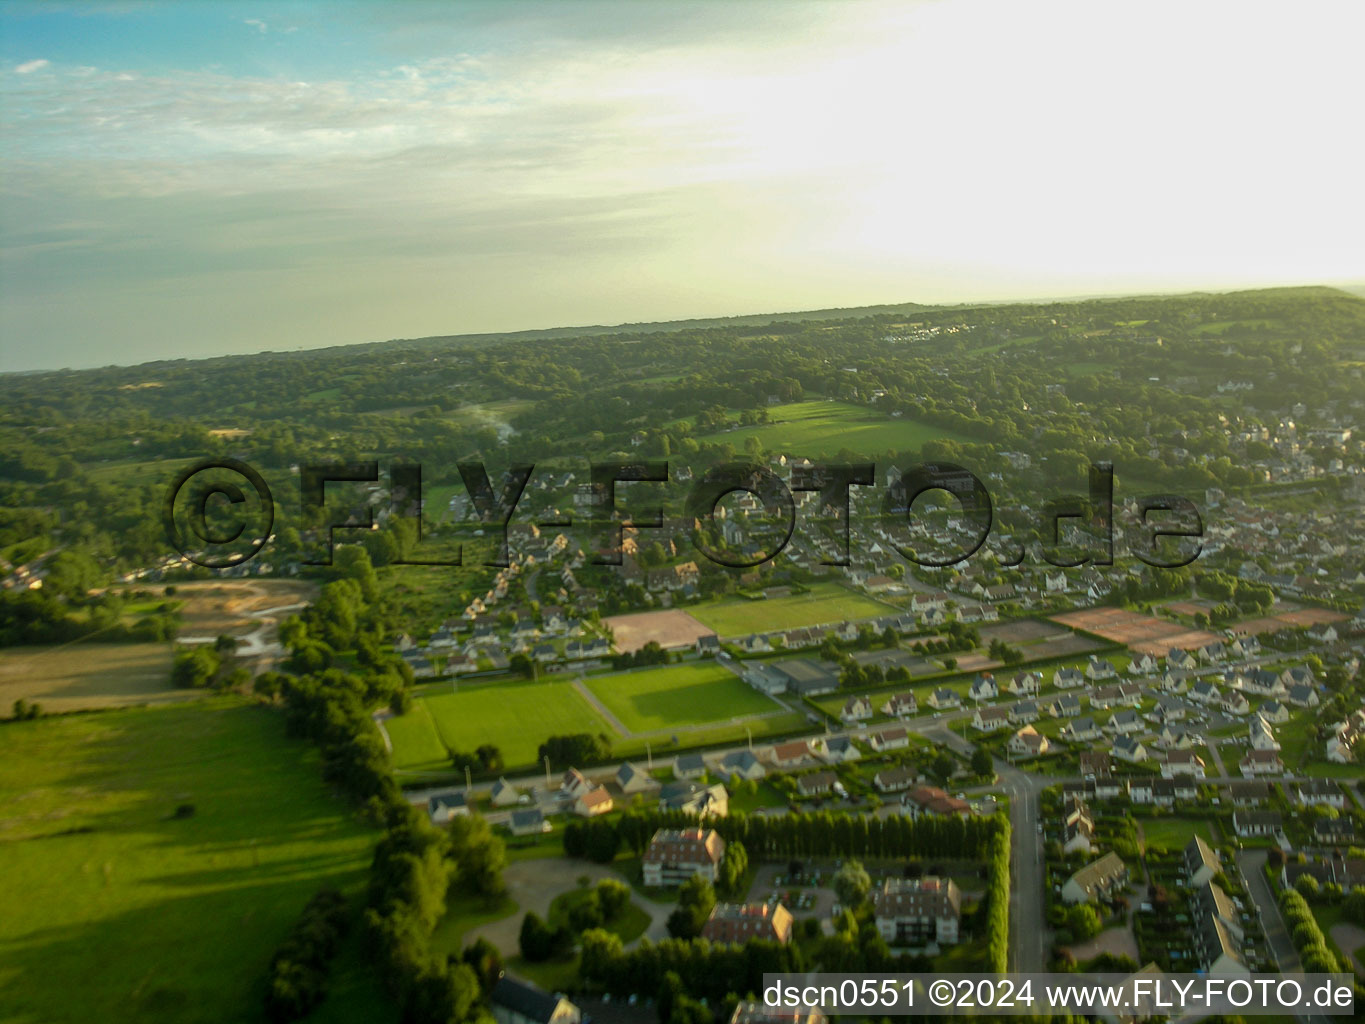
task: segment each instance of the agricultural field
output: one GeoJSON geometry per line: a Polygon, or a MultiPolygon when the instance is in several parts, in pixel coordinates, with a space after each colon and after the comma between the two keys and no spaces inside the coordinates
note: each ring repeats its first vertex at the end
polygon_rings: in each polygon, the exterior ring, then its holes
{"type": "Polygon", "coordinates": [[[766,450],[813,458],[820,455],[834,455],[846,449],[870,456],[887,451],[917,450],[927,441],[937,439],[963,441],[962,436],[938,427],[908,419],[895,419],[865,407],[834,401],[808,401],[769,407],[770,423],[700,436],[697,440],[715,443],[727,441],[741,452],[748,438],[756,437],[766,450]]]}
{"type": "Polygon", "coordinates": [[[712,661],[706,661],[651,668],[590,678],[586,683],[592,691],[628,729],[634,732],[660,731],[682,726],[721,721],[782,711],[781,706],[744,683],[726,668],[712,661]]]}
{"type": "MultiPolygon", "coordinates": [[[[534,765],[540,744],[552,735],[580,733],[615,735],[610,726],[574,688],[568,679],[548,682],[512,682],[483,685],[465,684],[456,692],[423,697],[417,702],[430,714],[440,740],[449,748],[470,753],[485,742],[499,746],[508,769],[534,765]]],[[[420,762],[399,743],[411,739],[400,726],[397,736],[392,729],[398,720],[390,719],[386,725],[394,744],[394,763],[414,768],[420,762]]],[[[420,712],[415,707],[408,717],[420,712]]],[[[435,749],[423,741],[428,751],[435,749]]]]}
{"type": "Polygon", "coordinates": [[[833,583],[816,584],[808,593],[759,600],[731,599],[707,605],[690,606],[688,613],[723,637],[740,637],[751,633],[793,628],[869,618],[895,613],[897,609],[833,583]]]}
{"type": "Polygon", "coordinates": [[[172,689],[170,682],[173,649],[169,643],[128,643],[106,644],[79,642],[56,646],[7,648],[0,651],[0,706],[6,715],[16,699],[40,703],[47,712],[62,712],[194,699],[202,695],[198,692],[172,689]]]}
{"type": "MultiPolygon", "coordinates": [[[[0,763],[0,995],[0,1020],[183,1022],[259,1019],[267,961],[309,898],[325,883],[357,894],[367,870],[375,837],[327,794],[312,747],[285,738],[282,716],[223,698],[183,705],[47,718],[2,726],[6,756],[0,763]],[[193,805],[189,816],[174,816],[181,805],[193,805]]],[[[316,1020],[386,1019],[382,997],[363,969],[358,944],[348,942],[334,973],[333,997],[316,1020]]]]}

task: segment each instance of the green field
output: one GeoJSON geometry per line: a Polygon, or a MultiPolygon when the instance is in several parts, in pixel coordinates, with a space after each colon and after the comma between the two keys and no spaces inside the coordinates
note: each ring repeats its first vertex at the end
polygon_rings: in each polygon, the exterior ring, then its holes
{"type": "MultiPolygon", "coordinates": [[[[493,743],[499,747],[508,768],[535,764],[540,744],[550,736],[585,732],[613,737],[613,730],[566,680],[550,682],[513,682],[461,687],[459,692],[423,697],[419,702],[430,713],[441,741],[451,749],[472,753],[480,744],[493,743]]],[[[418,761],[399,747],[399,741],[391,732],[395,746],[395,763],[412,766],[418,761]]]]}
{"type": "Polygon", "coordinates": [[[689,606],[688,613],[724,637],[736,637],[752,633],[868,618],[895,613],[897,609],[833,583],[823,583],[814,585],[808,593],[760,600],[734,599],[707,605],[689,606]]]}
{"type": "Polygon", "coordinates": [[[715,443],[726,441],[742,452],[748,437],[757,437],[765,450],[813,458],[819,455],[834,455],[845,449],[869,456],[887,451],[918,450],[927,440],[942,439],[961,441],[967,439],[946,429],[909,419],[895,419],[869,408],[836,401],[809,401],[773,406],[768,409],[770,423],[702,436],[697,440],[715,443]]]}
{"type": "Polygon", "coordinates": [[[779,705],[742,682],[729,670],[713,662],[696,662],[595,677],[588,680],[587,685],[627,728],[636,732],[660,731],[687,725],[724,721],[735,718],[782,711],[779,705]]]}
{"type": "Polygon", "coordinates": [[[393,746],[393,761],[395,768],[413,768],[448,761],[449,754],[425,701],[417,699],[407,714],[386,719],[384,725],[393,746]]]}
{"type": "MultiPolygon", "coordinates": [[[[354,892],[365,878],[375,834],[359,826],[325,790],[313,747],[284,737],[282,716],[222,698],[208,702],[55,717],[0,727],[5,752],[0,775],[0,1021],[238,1021],[259,1019],[267,961],[311,895],[325,883],[354,892]],[[193,817],[171,817],[180,804],[194,804],[193,817]]],[[[392,1020],[381,995],[362,968],[358,942],[348,942],[337,968],[332,998],[313,1020],[392,1020]]]]}
{"type": "Polygon", "coordinates": [[[1145,841],[1148,848],[1160,847],[1173,852],[1182,850],[1196,834],[1208,842],[1213,843],[1213,838],[1209,824],[1205,821],[1171,817],[1161,817],[1150,819],[1142,819],[1140,823],[1145,841]]]}

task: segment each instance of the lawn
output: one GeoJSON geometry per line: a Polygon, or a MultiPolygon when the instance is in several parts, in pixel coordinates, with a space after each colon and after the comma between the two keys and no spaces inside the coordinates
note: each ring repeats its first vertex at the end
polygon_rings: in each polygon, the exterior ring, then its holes
{"type": "Polygon", "coordinates": [[[1141,826],[1147,847],[1152,848],[1160,847],[1172,852],[1181,851],[1196,834],[1213,844],[1212,834],[1207,821],[1170,817],[1140,819],[1141,826]]]}
{"type": "Polygon", "coordinates": [[[627,728],[636,732],[660,731],[687,725],[713,722],[782,711],[780,705],[745,684],[726,668],[712,661],[705,661],[659,667],[589,678],[586,684],[627,728]]]}
{"type": "Polygon", "coordinates": [[[736,637],[758,632],[834,623],[893,614],[897,609],[833,583],[816,584],[808,593],[758,600],[741,598],[722,601],[714,604],[691,606],[687,609],[691,615],[724,637],[736,637]]]}
{"type": "MultiPolygon", "coordinates": [[[[567,680],[550,682],[511,682],[481,685],[462,685],[458,692],[420,698],[434,720],[440,739],[451,749],[470,752],[486,742],[499,746],[508,769],[531,766],[537,761],[539,745],[552,735],[583,733],[614,735],[612,729],[567,680]]],[[[415,760],[394,736],[395,764],[415,764],[415,760]]]]}
{"type": "Polygon", "coordinates": [[[727,442],[742,452],[748,437],[757,437],[766,450],[813,458],[820,455],[834,455],[845,449],[867,456],[893,451],[919,450],[926,441],[935,439],[968,440],[948,430],[910,419],[896,419],[869,408],[836,401],[809,401],[769,407],[770,423],[762,425],[714,433],[697,438],[703,442],[727,442]]]}
{"type": "MultiPolygon", "coordinates": [[[[2,727],[6,756],[0,764],[0,999],[2,1021],[230,1021],[259,1019],[267,961],[311,895],[327,883],[355,894],[365,879],[376,834],[362,827],[326,792],[312,746],[285,738],[282,716],[227,698],[189,704],[47,718],[2,727]],[[181,804],[193,804],[193,816],[172,818],[181,804]]],[[[358,944],[347,943],[334,988],[348,997],[331,1001],[317,1020],[384,1019],[384,999],[362,965],[358,944]]]]}

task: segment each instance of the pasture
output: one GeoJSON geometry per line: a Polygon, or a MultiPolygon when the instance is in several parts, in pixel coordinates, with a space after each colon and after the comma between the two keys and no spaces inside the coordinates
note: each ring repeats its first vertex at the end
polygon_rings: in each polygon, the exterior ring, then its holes
{"type": "Polygon", "coordinates": [[[741,637],[752,633],[836,623],[893,614],[898,609],[832,583],[815,584],[808,593],[756,600],[738,598],[705,605],[688,606],[691,616],[723,637],[741,637]]]}
{"type": "Polygon", "coordinates": [[[749,437],[756,437],[766,450],[813,458],[820,455],[834,455],[845,449],[868,456],[888,451],[918,450],[928,440],[941,439],[961,441],[967,439],[948,430],[910,419],[897,419],[869,408],[836,401],[810,401],[773,406],[768,409],[770,422],[763,425],[733,429],[702,436],[697,440],[715,443],[727,441],[741,452],[749,437]]]}
{"type": "Polygon", "coordinates": [[[16,699],[39,703],[50,713],[192,699],[202,696],[199,692],[173,689],[170,684],[172,649],[170,643],[99,643],[77,642],[63,645],[8,648],[0,651],[0,707],[6,715],[16,699]]]}
{"type": "MultiPolygon", "coordinates": [[[[2,1020],[182,1022],[259,1020],[266,964],[311,895],[325,883],[355,894],[366,875],[375,834],[361,826],[326,792],[312,746],[285,738],[282,716],[227,698],[187,704],[48,718],[2,726],[6,757],[0,763],[0,1001],[2,1020]],[[174,817],[180,805],[193,805],[192,816],[174,817]]],[[[381,995],[362,967],[357,946],[350,943],[336,966],[335,997],[315,1019],[358,1020],[381,1011],[381,995]]]]}
{"type": "Polygon", "coordinates": [[[633,732],[663,731],[682,726],[715,722],[782,711],[781,706],[741,681],[729,670],[711,660],[637,670],[589,678],[585,683],[623,724],[633,732]]]}

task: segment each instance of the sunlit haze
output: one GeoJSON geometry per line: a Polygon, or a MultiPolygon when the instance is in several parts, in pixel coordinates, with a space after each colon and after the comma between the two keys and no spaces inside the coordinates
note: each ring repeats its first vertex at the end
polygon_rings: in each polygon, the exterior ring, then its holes
{"type": "Polygon", "coordinates": [[[231,4],[27,5],[0,7],[0,233],[0,370],[84,366],[457,333],[659,320],[903,301],[948,302],[1365,280],[1365,211],[1361,199],[1364,4],[1014,2],[953,1],[918,4],[231,4]]]}

